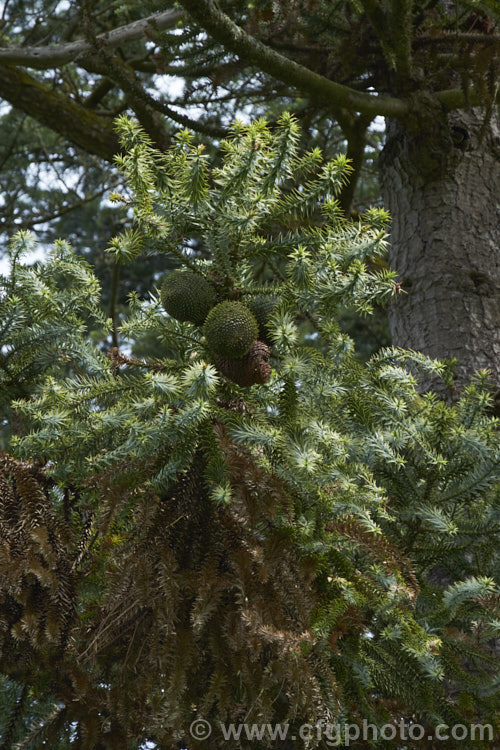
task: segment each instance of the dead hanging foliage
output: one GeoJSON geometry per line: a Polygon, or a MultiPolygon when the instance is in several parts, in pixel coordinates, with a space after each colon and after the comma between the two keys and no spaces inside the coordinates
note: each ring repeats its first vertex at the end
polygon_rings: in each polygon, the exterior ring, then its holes
{"type": "MultiPolygon", "coordinates": [[[[317,603],[313,583],[315,572],[306,560],[300,560],[287,531],[277,521],[278,514],[291,514],[290,500],[281,482],[258,467],[249,453],[233,445],[219,425],[213,432],[226,464],[232,492],[231,504],[215,504],[204,481],[205,460],[202,448],[168,493],[160,497],[150,493],[134,506],[127,539],[117,544],[106,575],[106,599],[94,620],[80,636],[79,666],[99,674],[102,682],[113,682],[117,688],[109,692],[109,711],[128,737],[140,726],[147,726],[151,737],[164,748],[177,747],[177,742],[194,744],[187,731],[195,716],[222,721],[284,721],[324,714],[326,684],[332,704],[336,701],[335,677],[315,646],[310,628],[310,614],[317,603]]],[[[207,750],[220,746],[220,736],[203,743],[207,750]]],[[[230,748],[240,746],[237,741],[224,743],[230,748]]]]}
{"type": "MultiPolygon", "coordinates": [[[[62,726],[72,727],[78,749],[123,747],[149,738],[168,750],[181,746],[196,747],[188,728],[197,716],[213,722],[288,722],[292,725],[325,718],[325,710],[336,713],[340,691],[330,660],[311,631],[311,615],[320,604],[315,566],[297,551],[292,529],[294,514],[292,498],[281,480],[261,468],[249,452],[231,442],[222,425],[214,425],[212,439],[224,462],[231,491],[231,503],[216,504],[207,483],[207,455],[202,441],[191,462],[168,491],[161,495],[148,488],[148,479],[159,467],[143,464],[97,475],[75,502],[75,513],[86,492],[98,501],[92,527],[92,548],[81,528],[65,520],[64,498],[39,468],[0,453],[0,669],[24,684],[50,678],[52,692],[62,708],[55,721],[51,714],[43,731],[55,736],[62,726]]],[[[329,638],[340,640],[345,633],[345,622],[334,624],[329,638]]],[[[202,745],[207,750],[218,748],[222,739],[215,734],[202,745]]],[[[229,750],[242,747],[237,739],[225,741],[229,750]]]]}
{"type": "Polygon", "coordinates": [[[5,672],[22,680],[25,676],[24,672],[36,652],[47,645],[55,652],[62,652],[66,644],[76,605],[76,596],[73,563],[73,531],[55,510],[54,491],[40,467],[34,464],[18,461],[0,451],[0,668],[5,672]]]}
{"type": "MultiPolygon", "coordinates": [[[[79,619],[87,617],[85,596],[78,598],[78,585],[88,572],[90,524],[72,524],[69,519],[73,515],[66,506],[71,491],[61,492],[47,476],[42,465],[19,461],[0,451],[0,673],[21,685],[22,695],[35,696],[46,693],[48,685],[54,704],[45,718],[36,718],[23,743],[22,747],[55,747],[64,731],[71,727],[75,750],[94,750],[106,748],[124,748],[126,739],[118,726],[107,744],[99,745],[98,740],[109,715],[99,710],[106,705],[108,694],[94,674],[82,670],[76,662],[75,651],[82,629],[79,619]],[[81,564],[85,559],[88,570],[82,575],[81,564]]],[[[19,717],[13,705],[8,728],[12,736],[19,717]]]]}
{"type": "MultiPolygon", "coordinates": [[[[72,499],[74,506],[68,513],[67,494],[52,485],[42,468],[0,454],[0,670],[25,685],[49,679],[58,709],[32,731],[55,742],[62,729],[71,727],[78,750],[121,748],[149,738],[165,749],[198,746],[188,733],[191,722],[198,716],[219,727],[219,722],[307,723],[336,715],[341,692],[331,657],[344,637],[364,627],[363,615],[353,607],[341,607],[329,630],[326,650],[311,631],[312,614],[322,606],[317,567],[297,550],[293,532],[293,499],[282,481],[259,466],[251,454],[231,441],[222,425],[215,424],[196,449],[190,464],[162,496],[148,486],[148,478],[157,471],[164,457],[146,465],[133,464],[97,475],[72,499]],[[209,446],[222,458],[231,493],[230,503],[216,503],[210,493],[209,446]],[[91,496],[96,502],[91,532],[69,520],[91,496]]],[[[354,519],[342,519],[325,529],[401,572],[413,594],[417,586],[408,563],[390,543],[369,533],[354,519]]],[[[216,733],[203,743],[205,750],[218,748],[222,740],[216,733]]],[[[225,741],[228,750],[242,748],[239,739],[225,741]]]]}

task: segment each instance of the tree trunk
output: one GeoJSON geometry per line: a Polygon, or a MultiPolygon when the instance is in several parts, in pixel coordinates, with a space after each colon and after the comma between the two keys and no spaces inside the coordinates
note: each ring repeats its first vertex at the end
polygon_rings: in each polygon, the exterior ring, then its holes
{"type": "Polygon", "coordinates": [[[433,357],[457,357],[456,384],[458,391],[469,381],[475,370],[487,368],[491,370],[496,387],[500,389],[500,254],[498,250],[500,219],[500,133],[496,114],[486,121],[484,110],[473,109],[445,115],[435,109],[416,111],[413,121],[388,123],[387,142],[380,160],[381,183],[384,201],[392,216],[390,266],[397,271],[404,291],[390,309],[389,322],[394,345],[417,350],[433,357]]]}

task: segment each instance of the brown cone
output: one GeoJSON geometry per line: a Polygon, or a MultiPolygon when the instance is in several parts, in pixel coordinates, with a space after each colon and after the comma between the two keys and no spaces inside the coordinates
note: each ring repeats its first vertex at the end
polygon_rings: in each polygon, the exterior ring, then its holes
{"type": "Polygon", "coordinates": [[[269,380],[271,373],[271,367],[268,362],[270,354],[269,348],[262,341],[255,341],[246,355],[237,359],[221,358],[217,357],[215,360],[215,365],[220,372],[235,383],[243,387],[248,387],[255,384],[264,384],[269,380]]]}

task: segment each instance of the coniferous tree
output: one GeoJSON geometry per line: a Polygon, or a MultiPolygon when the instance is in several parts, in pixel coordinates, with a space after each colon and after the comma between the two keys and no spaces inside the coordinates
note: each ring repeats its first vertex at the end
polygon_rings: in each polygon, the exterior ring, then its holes
{"type": "MultiPolygon", "coordinates": [[[[120,113],[132,111],[159,149],[167,148],[179,127],[192,127],[210,144],[224,136],[229,122],[240,112],[276,120],[283,109],[292,109],[300,117],[309,141],[316,140],[331,156],[341,143],[354,163],[351,178],[338,197],[347,212],[365,163],[377,157],[379,141],[372,131],[373,119],[386,117],[386,140],[381,167],[381,191],[392,216],[391,266],[398,271],[405,292],[390,311],[392,344],[458,359],[457,387],[466,383],[475,369],[490,368],[499,384],[499,278],[495,255],[497,248],[497,196],[500,191],[498,161],[498,2],[494,0],[225,0],[192,0],[111,4],[98,0],[54,4],[46,0],[33,0],[28,10],[23,0],[10,0],[2,14],[2,46],[0,50],[0,96],[14,108],[0,122],[2,181],[8,189],[6,226],[23,221],[23,228],[52,214],[70,222],[67,211],[76,208],[79,245],[90,246],[80,235],[94,236],[94,227],[87,224],[89,203],[94,211],[104,186],[97,180],[100,160],[111,161],[119,146],[111,121],[120,113]],[[49,172],[59,189],[47,190],[33,183],[36,172],[44,180],[49,172]],[[29,194],[41,194],[36,216],[31,216],[29,194]],[[69,178],[66,166],[79,173],[69,178]],[[25,167],[20,181],[19,162],[25,167]]],[[[354,208],[362,208],[374,171],[366,169],[354,208]]]]}
{"type": "MultiPolygon", "coordinates": [[[[115,238],[108,249],[124,265],[160,252],[178,265],[145,300],[133,293],[119,343],[104,356],[88,335],[106,323],[97,306],[98,285],[88,266],[60,241],[46,264],[25,266],[22,256],[32,240],[24,233],[11,242],[12,273],[1,280],[2,382],[7,404],[19,420],[7,452],[0,454],[0,665],[11,701],[1,740],[19,748],[139,748],[147,739],[159,747],[302,748],[305,740],[222,739],[218,722],[287,723],[295,736],[303,724],[420,722],[429,736],[438,723],[487,723],[498,738],[498,662],[493,645],[498,632],[498,482],[500,472],[498,422],[487,415],[492,393],[486,373],[479,373],[454,408],[418,391],[418,372],[452,380],[448,365],[402,349],[384,349],[364,365],[357,360],[351,340],[339,330],[336,314],[347,306],[366,313],[398,292],[393,273],[374,263],[386,250],[384,210],[369,210],[358,223],[347,222],[335,198],[350,173],[344,155],[324,164],[318,151],[299,152],[297,123],[287,114],[272,131],[264,121],[234,125],[215,169],[187,131],[166,153],[155,149],[144,132],[128,118],[119,121],[124,155],[118,160],[130,189],[113,197],[135,216],[134,228],[115,238]],[[213,722],[213,735],[202,743],[188,733],[197,717],[213,722]],[[158,356],[136,356],[144,335],[158,341],[158,356]],[[260,263],[267,267],[266,284],[255,282],[260,263]],[[28,714],[34,716],[31,729],[19,739],[28,714]]],[[[401,747],[397,739],[360,742],[359,747],[401,747]]],[[[328,747],[329,738],[313,731],[308,747],[328,747]]],[[[470,748],[491,748],[491,735],[468,744],[470,748]]]]}

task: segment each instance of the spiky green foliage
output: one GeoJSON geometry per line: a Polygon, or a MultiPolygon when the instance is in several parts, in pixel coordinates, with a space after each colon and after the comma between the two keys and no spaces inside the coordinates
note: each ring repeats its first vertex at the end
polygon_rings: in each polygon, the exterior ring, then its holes
{"type": "Polygon", "coordinates": [[[14,237],[9,247],[10,275],[0,277],[0,416],[2,423],[0,430],[0,448],[5,446],[11,429],[23,431],[22,425],[11,409],[11,400],[29,395],[44,377],[51,373],[55,375],[84,367],[86,373],[102,368],[103,357],[82,333],[85,329],[84,322],[92,322],[92,328],[106,330],[107,322],[99,308],[100,294],[99,284],[86,261],[76,257],[68,243],[61,241],[57,242],[43,265],[29,265],[30,256],[36,244],[34,236],[29,232],[21,231],[14,237]]]}
{"type": "Polygon", "coordinates": [[[279,303],[278,298],[264,294],[260,294],[248,300],[247,305],[254,315],[257,321],[259,329],[259,339],[266,343],[270,343],[268,327],[271,321],[272,316],[276,309],[279,303]]]}
{"type": "MultiPolygon", "coordinates": [[[[263,380],[246,381],[215,358],[199,327],[166,317],[156,296],[141,301],[134,295],[119,335],[131,345],[147,333],[168,345],[169,357],[142,360],[114,347],[105,359],[93,350],[64,376],[40,365],[36,397],[14,402],[27,427],[9,445],[16,458],[3,457],[0,510],[8,557],[23,549],[23,565],[9,568],[1,589],[2,636],[9,647],[0,652],[0,667],[8,678],[28,687],[30,701],[53,700],[45,722],[38,722],[28,746],[35,747],[72,727],[76,748],[138,747],[148,739],[163,748],[196,747],[188,729],[195,717],[212,721],[214,731],[204,748],[219,748],[223,744],[218,722],[289,722],[292,731],[317,721],[383,724],[401,719],[424,724],[428,736],[437,723],[489,723],[498,729],[498,660],[492,645],[498,633],[498,564],[500,452],[498,422],[488,416],[490,398],[487,373],[479,374],[454,408],[419,392],[419,373],[451,379],[449,365],[412,352],[388,348],[360,366],[349,338],[339,332],[335,314],[347,308],[369,311],[372,303],[389,298],[395,289],[391,272],[374,273],[370,262],[385,250],[384,212],[369,212],[361,225],[340,218],[333,196],[348,174],[344,157],[317,167],[317,174],[300,181],[305,158],[296,151],[297,124],[286,115],[272,134],[264,122],[235,126],[220,168],[211,169],[186,133],[168,153],[156,152],[133,122],[120,122],[127,155],[120,160],[130,183],[139,236],[213,282],[224,305],[243,305],[260,293],[280,299],[269,324],[272,372],[263,380]],[[264,260],[273,272],[264,289],[254,282],[255,259],[264,260]],[[208,260],[200,261],[191,248],[203,244],[208,260]]],[[[86,342],[82,315],[71,311],[75,346],[86,342]]],[[[243,737],[223,742],[227,748],[261,748],[243,737]]],[[[310,746],[328,748],[327,738],[316,732],[310,746]]],[[[490,739],[468,743],[471,748],[490,747],[490,739]]],[[[34,331],[44,318],[42,310],[30,324],[34,331]]],[[[382,746],[400,748],[398,738],[382,746]]]]}

